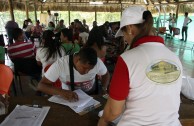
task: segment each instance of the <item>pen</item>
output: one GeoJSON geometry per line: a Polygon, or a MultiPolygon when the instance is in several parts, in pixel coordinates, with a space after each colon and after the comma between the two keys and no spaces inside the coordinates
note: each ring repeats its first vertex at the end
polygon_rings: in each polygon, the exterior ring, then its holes
{"type": "Polygon", "coordinates": [[[30,105],[29,107],[39,108],[43,108],[42,107],[41,105],[37,105],[33,104],[35,105],[30,105]]]}
{"type": "Polygon", "coordinates": [[[24,117],[26,116],[21,117],[23,116],[19,117],[15,117],[15,119],[24,119],[31,118],[35,118],[37,116],[32,116],[26,117],[28,116],[24,117]]]}

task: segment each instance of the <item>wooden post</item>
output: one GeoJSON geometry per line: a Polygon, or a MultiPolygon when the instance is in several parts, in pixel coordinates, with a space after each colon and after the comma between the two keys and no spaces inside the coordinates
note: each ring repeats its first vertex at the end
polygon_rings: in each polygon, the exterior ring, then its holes
{"type": "Polygon", "coordinates": [[[43,13],[43,8],[41,3],[41,13],[43,13]]]}
{"type": "Polygon", "coordinates": [[[97,23],[97,16],[96,5],[95,6],[95,20],[97,23]]]}
{"type": "Polygon", "coordinates": [[[29,16],[28,3],[28,1],[27,2],[26,0],[25,5],[26,17],[28,20],[29,16]]]}
{"type": "Polygon", "coordinates": [[[176,12],[176,23],[178,18],[179,9],[180,5],[179,7],[180,4],[178,2],[176,12]]]}
{"type": "Polygon", "coordinates": [[[12,0],[8,0],[9,5],[9,9],[11,17],[11,20],[14,21],[15,21],[13,9],[13,5],[12,0]]]}
{"type": "Polygon", "coordinates": [[[120,17],[122,17],[122,12],[123,10],[122,9],[123,7],[121,2],[121,12],[120,17]]]}
{"type": "Polygon", "coordinates": [[[35,17],[35,21],[37,21],[37,17],[36,6],[36,1],[34,0],[34,11],[35,17]]]}
{"type": "Polygon", "coordinates": [[[68,13],[69,23],[69,27],[71,23],[71,22],[70,9],[70,2],[68,0],[68,13]]]}

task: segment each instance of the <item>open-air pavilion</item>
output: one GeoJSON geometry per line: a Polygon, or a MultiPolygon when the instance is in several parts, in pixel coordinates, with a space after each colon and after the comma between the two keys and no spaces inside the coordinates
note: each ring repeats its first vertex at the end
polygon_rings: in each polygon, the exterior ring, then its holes
{"type": "MultiPolygon", "coordinates": [[[[40,19],[41,22],[42,15],[47,15],[46,11],[50,10],[53,12],[61,12],[65,11],[67,15],[67,22],[69,26],[72,21],[71,14],[74,12],[82,13],[80,12],[87,12],[94,13],[94,20],[97,21],[98,19],[98,13],[102,14],[105,13],[112,13],[116,12],[122,15],[122,12],[126,7],[134,5],[139,5],[144,6],[153,13],[156,17],[154,21],[154,25],[159,36],[163,37],[165,40],[165,45],[180,58],[180,60],[183,66],[183,77],[187,78],[192,79],[194,78],[194,67],[193,63],[194,59],[194,44],[192,40],[185,42],[179,40],[181,35],[176,35],[174,38],[168,37],[169,32],[168,30],[168,22],[167,20],[170,12],[176,13],[176,18],[183,15],[185,12],[194,13],[194,0],[0,0],[0,12],[9,12],[10,16],[10,20],[15,20],[16,18],[14,11],[18,10],[26,13],[24,19],[30,18],[30,13],[33,13],[34,17],[34,21],[40,19]],[[160,29],[166,27],[164,32],[163,30],[161,33],[160,29]]],[[[96,106],[91,106],[84,111],[87,113],[81,113],[85,115],[80,116],[76,113],[66,106],[59,105],[54,103],[48,102],[48,95],[44,95],[43,97],[36,96],[37,88],[32,86],[37,86],[37,82],[32,81],[32,79],[28,76],[22,75],[15,75],[13,86],[11,89],[11,96],[10,100],[9,113],[12,111],[17,104],[23,105],[24,104],[48,106],[52,106],[48,114],[44,120],[41,126],[54,126],[52,125],[61,126],[96,126],[99,119],[98,112],[103,109],[103,108],[107,100],[102,97],[95,94],[94,99],[101,102],[102,107],[96,106]],[[18,76],[21,77],[18,81],[18,76]],[[98,107],[97,110],[93,108],[98,107]]],[[[181,122],[183,126],[194,126],[194,113],[193,100],[188,99],[184,96],[181,96],[183,102],[181,104],[181,108],[179,112],[181,122]]],[[[14,69],[14,65],[10,59],[8,55],[6,55],[5,64],[13,69],[14,69]]],[[[109,63],[107,66],[109,71],[114,72],[114,64],[109,63]]],[[[0,116],[0,124],[5,118],[9,114],[0,116]]],[[[176,24],[181,26],[177,26],[181,31],[182,22],[176,24]]],[[[57,16],[55,16],[56,20],[56,24],[58,23],[57,16]]],[[[1,19],[3,18],[3,15],[0,15],[1,19]]],[[[1,32],[6,34],[5,31],[0,31],[1,32]]],[[[193,22],[189,25],[193,26],[193,22]]]]}

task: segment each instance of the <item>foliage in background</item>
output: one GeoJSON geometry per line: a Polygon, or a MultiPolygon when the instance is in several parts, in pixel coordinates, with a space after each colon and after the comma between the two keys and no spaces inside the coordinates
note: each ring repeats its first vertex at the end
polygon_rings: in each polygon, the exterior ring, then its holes
{"type": "MultiPolygon", "coordinates": [[[[83,19],[86,19],[87,24],[92,28],[92,24],[95,19],[95,12],[85,12],[74,11],[70,12],[71,17],[70,19],[70,23],[74,21],[74,19],[80,19],[78,20],[83,21],[83,19]]],[[[102,25],[105,21],[113,22],[121,20],[120,19],[120,13],[118,12],[111,13],[109,12],[97,12],[97,19],[98,25],[102,25]]],[[[24,11],[14,10],[15,21],[17,22],[20,28],[22,28],[23,24],[23,22],[26,18],[26,13],[24,11]]],[[[8,11],[4,12],[0,12],[0,31],[5,31],[4,27],[6,23],[6,22],[10,20],[10,15],[8,11]]],[[[69,19],[68,12],[66,11],[57,11],[58,14],[59,12],[58,20],[63,19],[66,26],[69,26],[69,19]]],[[[35,16],[34,12],[29,12],[29,17],[32,21],[34,25],[35,23],[35,16]]],[[[37,11],[37,15],[38,21],[40,18],[40,11],[37,11]]],[[[52,11],[53,14],[57,12],[52,11]]]]}

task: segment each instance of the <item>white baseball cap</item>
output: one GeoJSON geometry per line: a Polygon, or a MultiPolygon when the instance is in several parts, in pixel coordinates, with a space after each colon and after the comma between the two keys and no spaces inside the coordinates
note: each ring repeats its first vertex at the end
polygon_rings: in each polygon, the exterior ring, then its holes
{"type": "Polygon", "coordinates": [[[147,10],[143,7],[141,6],[131,6],[127,8],[123,11],[122,16],[120,23],[120,27],[115,36],[116,37],[123,36],[123,34],[121,30],[121,28],[127,25],[136,24],[143,23],[144,21],[143,16],[143,12],[147,10]]]}

